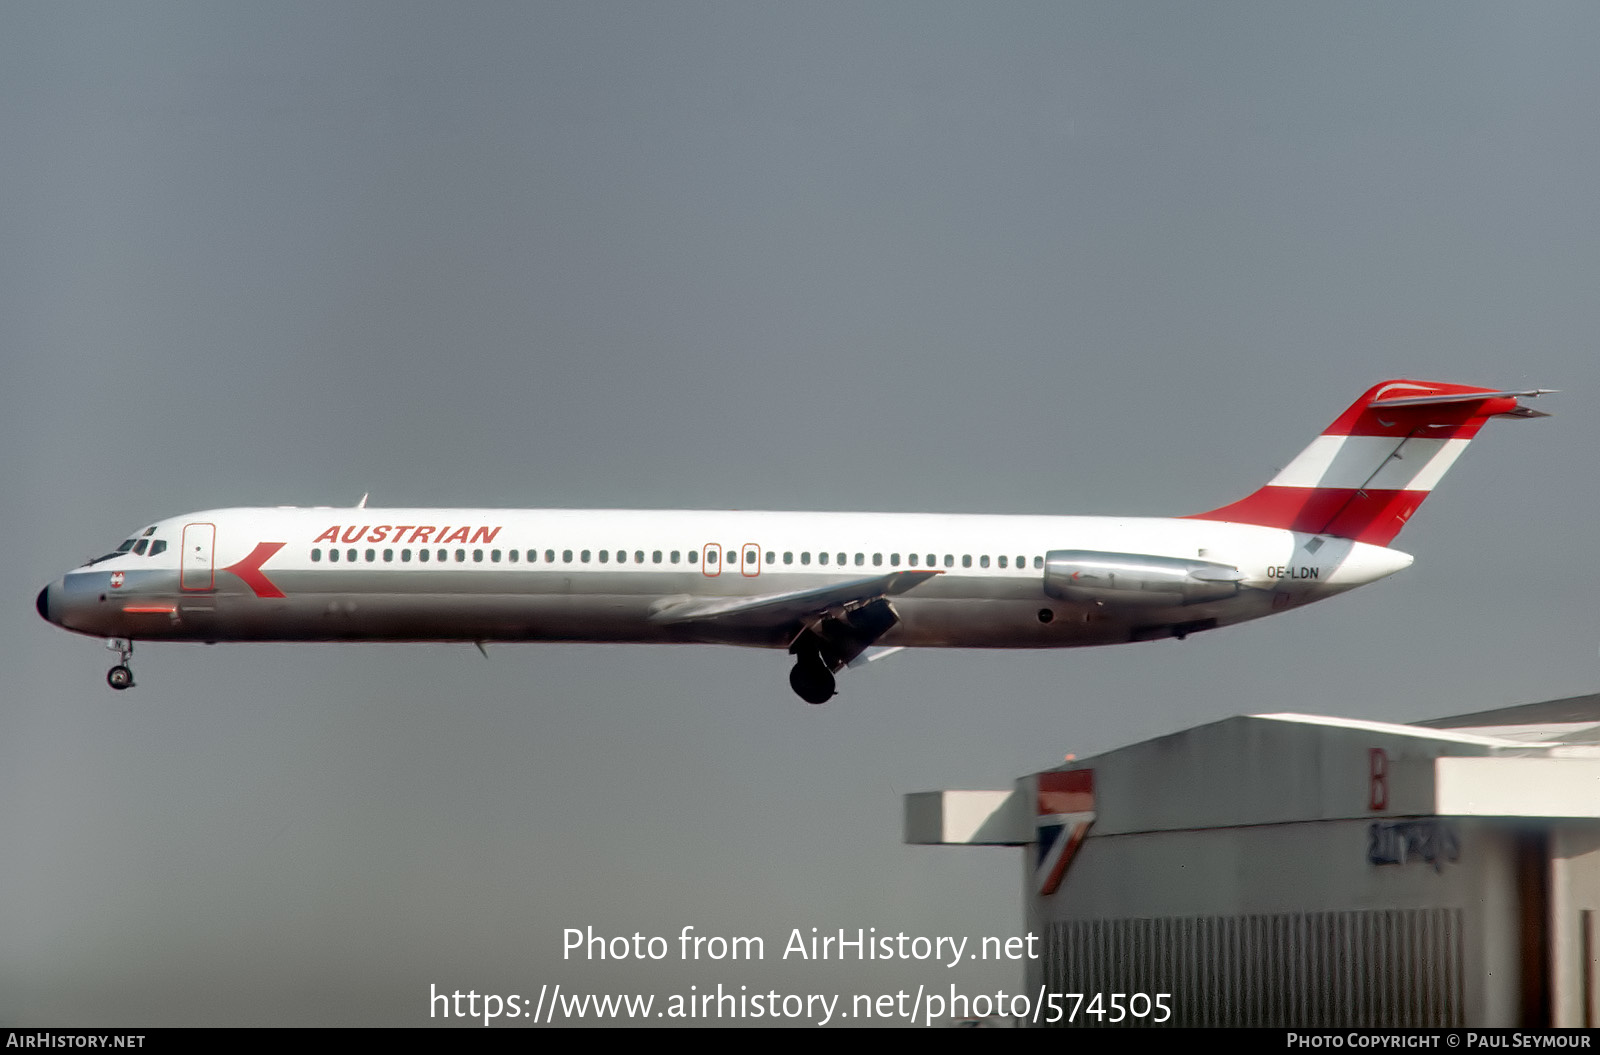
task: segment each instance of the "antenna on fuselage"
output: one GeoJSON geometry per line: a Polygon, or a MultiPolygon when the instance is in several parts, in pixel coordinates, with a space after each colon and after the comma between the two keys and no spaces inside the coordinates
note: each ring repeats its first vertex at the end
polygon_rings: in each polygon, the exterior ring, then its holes
{"type": "Polygon", "coordinates": [[[365,508],[370,494],[370,492],[364,494],[356,506],[356,508],[365,508]]]}

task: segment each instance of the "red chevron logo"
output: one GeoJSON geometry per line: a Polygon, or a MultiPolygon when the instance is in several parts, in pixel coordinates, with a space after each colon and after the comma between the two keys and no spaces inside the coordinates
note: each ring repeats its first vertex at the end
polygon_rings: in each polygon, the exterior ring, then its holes
{"type": "Polygon", "coordinates": [[[281,542],[261,542],[244,559],[222,570],[235,574],[260,598],[281,598],[287,596],[261,572],[261,566],[281,549],[286,544],[281,542]]]}

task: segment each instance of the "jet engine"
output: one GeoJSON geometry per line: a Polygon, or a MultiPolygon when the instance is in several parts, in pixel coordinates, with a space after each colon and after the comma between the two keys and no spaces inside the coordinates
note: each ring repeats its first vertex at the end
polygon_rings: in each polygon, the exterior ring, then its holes
{"type": "Polygon", "coordinates": [[[1187,605],[1230,598],[1239,593],[1244,575],[1235,567],[1208,561],[1140,554],[1071,550],[1047,552],[1044,571],[1044,592],[1061,600],[1101,602],[1122,605],[1157,606],[1187,605]]]}

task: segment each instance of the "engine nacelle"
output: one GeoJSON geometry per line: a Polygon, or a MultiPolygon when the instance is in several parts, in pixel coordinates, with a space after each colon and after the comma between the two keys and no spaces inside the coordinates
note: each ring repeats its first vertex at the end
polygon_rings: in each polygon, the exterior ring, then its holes
{"type": "Polygon", "coordinates": [[[1048,552],[1045,559],[1044,590],[1048,595],[1065,600],[1100,602],[1119,605],[1158,606],[1186,605],[1227,599],[1238,594],[1244,574],[1232,566],[1207,561],[1140,554],[1071,550],[1048,552]]]}

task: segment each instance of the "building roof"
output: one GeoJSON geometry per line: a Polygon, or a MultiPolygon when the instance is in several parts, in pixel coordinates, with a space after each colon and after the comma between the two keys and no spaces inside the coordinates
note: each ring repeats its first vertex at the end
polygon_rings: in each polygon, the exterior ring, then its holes
{"type": "Polygon", "coordinates": [[[1564,744],[1600,745],[1600,694],[1590,694],[1427,720],[1413,723],[1422,728],[1459,730],[1525,742],[1564,744]]]}
{"type": "MultiPolygon", "coordinates": [[[[1379,821],[1436,816],[1600,818],[1600,694],[1403,724],[1293,713],[1236,716],[1066,763],[1044,773],[1092,771],[1075,783],[1087,788],[1093,838],[1121,834],[1274,824],[1354,820],[1379,821]]],[[[932,792],[907,797],[907,842],[1017,845],[1033,840],[1035,819],[1049,813],[1043,773],[1021,777],[1010,792],[932,792]]]]}

